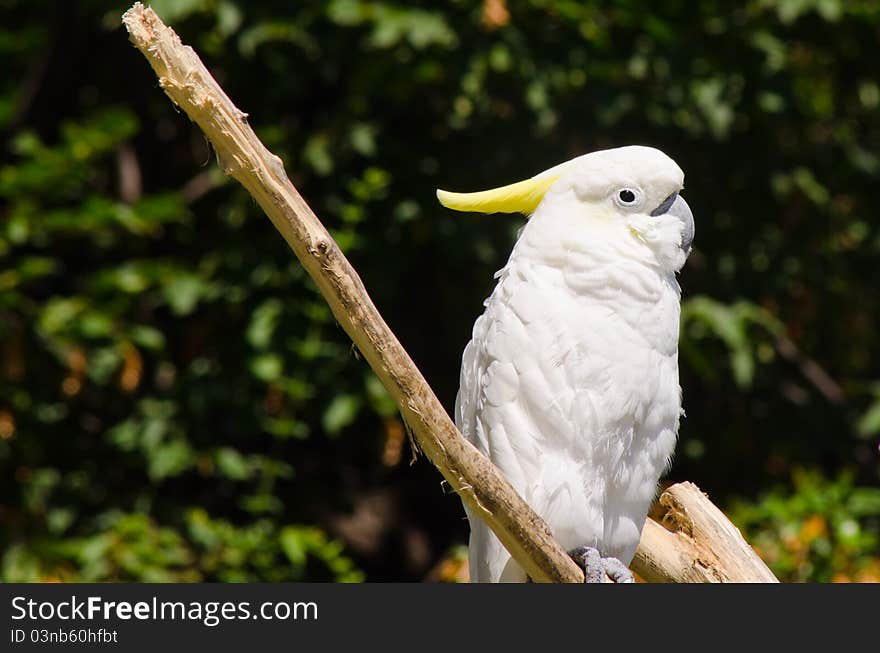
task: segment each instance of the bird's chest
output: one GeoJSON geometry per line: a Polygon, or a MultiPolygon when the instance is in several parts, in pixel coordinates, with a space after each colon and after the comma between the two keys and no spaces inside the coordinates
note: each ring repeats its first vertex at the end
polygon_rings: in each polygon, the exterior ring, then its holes
{"type": "Polygon", "coordinates": [[[658,479],[674,448],[680,410],[677,357],[679,290],[658,276],[631,280],[619,275],[603,282],[598,274],[573,277],[560,269],[508,266],[474,329],[474,338],[465,355],[461,414],[475,416],[475,421],[459,420],[473,441],[485,451],[563,540],[582,543],[591,537],[625,541],[625,548],[638,541],[638,531],[658,479]],[[604,531],[605,515],[627,532],[604,531]]]}
{"type": "Polygon", "coordinates": [[[608,425],[615,420],[633,420],[640,424],[651,418],[652,409],[661,403],[675,403],[674,412],[678,412],[678,375],[679,293],[675,280],[647,273],[616,268],[578,272],[547,268],[504,278],[487,304],[484,344],[489,359],[508,362],[516,368],[523,392],[543,394],[548,406],[589,428],[608,425]],[[605,424],[596,424],[597,417],[605,424]]]}

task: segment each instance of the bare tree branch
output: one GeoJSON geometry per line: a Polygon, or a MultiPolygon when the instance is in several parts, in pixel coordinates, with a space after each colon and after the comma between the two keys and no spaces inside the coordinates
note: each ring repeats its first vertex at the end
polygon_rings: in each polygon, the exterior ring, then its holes
{"type": "Polygon", "coordinates": [[[662,525],[651,519],[646,520],[639,547],[631,566],[644,580],[651,582],[757,582],[774,583],[778,581],[772,573],[745,540],[739,531],[695,484],[685,482],[671,486],[661,495],[659,502],[665,511],[661,519],[662,525]]]}

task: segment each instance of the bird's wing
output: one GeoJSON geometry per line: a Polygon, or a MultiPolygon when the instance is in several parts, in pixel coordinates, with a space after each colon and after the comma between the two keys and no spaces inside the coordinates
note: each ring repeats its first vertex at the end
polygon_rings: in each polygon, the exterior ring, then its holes
{"type": "MultiPolygon", "coordinates": [[[[609,353],[584,349],[583,326],[574,327],[565,310],[539,279],[508,279],[504,275],[474,327],[473,336],[464,353],[455,413],[457,425],[468,440],[489,457],[532,508],[548,521],[559,539],[577,547],[602,532],[601,502],[604,489],[590,470],[596,465],[595,455],[601,455],[585,435],[598,431],[596,402],[608,383],[609,353]]],[[[474,581],[521,580],[522,572],[510,561],[510,556],[482,521],[469,514],[471,525],[470,562],[474,581]]]]}
{"type": "MultiPolygon", "coordinates": [[[[519,380],[516,370],[509,360],[500,359],[490,351],[489,342],[497,338],[496,331],[499,325],[498,313],[490,306],[475,324],[472,337],[463,354],[459,390],[456,400],[455,412],[456,424],[466,438],[495,464],[519,493],[524,497],[528,476],[523,465],[531,457],[518,455],[514,443],[509,436],[508,429],[520,416],[522,408],[518,404],[519,380]]],[[[467,510],[471,529],[469,548],[470,573],[472,582],[526,581],[525,575],[486,524],[467,510]]]]}

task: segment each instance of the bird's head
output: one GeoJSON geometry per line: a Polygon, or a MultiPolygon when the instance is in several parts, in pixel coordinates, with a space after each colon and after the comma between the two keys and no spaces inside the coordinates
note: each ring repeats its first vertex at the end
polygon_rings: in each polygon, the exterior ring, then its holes
{"type": "Polygon", "coordinates": [[[694,235],[694,220],[690,209],[679,193],[683,186],[684,173],[672,159],[657,149],[641,146],[629,146],[593,152],[565,162],[526,180],[491,190],[471,193],[455,193],[437,190],[440,203],[453,210],[489,213],[522,213],[533,216],[538,229],[575,231],[587,238],[618,239],[621,245],[633,245],[649,251],[659,265],[677,271],[682,267],[690,251],[694,235]]]}

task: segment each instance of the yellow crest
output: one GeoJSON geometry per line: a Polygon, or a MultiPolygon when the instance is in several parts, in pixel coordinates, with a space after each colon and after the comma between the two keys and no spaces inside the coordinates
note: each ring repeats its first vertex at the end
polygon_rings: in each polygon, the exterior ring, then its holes
{"type": "Polygon", "coordinates": [[[438,189],[437,197],[441,204],[450,209],[458,211],[490,213],[514,213],[519,212],[527,215],[532,213],[537,207],[547,191],[558,178],[557,174],[550,176],[544,174],[522,181],[490,190],[468,193],[456,193],[438,189]]]}

